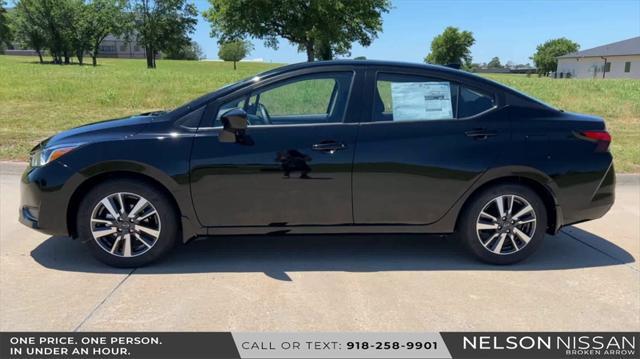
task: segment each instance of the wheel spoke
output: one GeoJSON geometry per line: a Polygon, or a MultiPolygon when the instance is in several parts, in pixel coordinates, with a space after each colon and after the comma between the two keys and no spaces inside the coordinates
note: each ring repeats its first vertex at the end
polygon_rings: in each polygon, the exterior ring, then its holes
{"type": "Polygon", "coordinates": [[[500,216],[502,217],[506,215],[504,208],[504,196],[500,196],[496,198],[495,201],[497,205],[498,211],[500,216]]]}
{"type": "Polygon", "coordinates": [[[519,250],[518,244],[517,246],[513,233],[509,234],[509,238],[515,250],[515,251],[519,250]]]}
{"type": "Polygon", "coordinates": [[[531,205],[528,204],[511,218],[515,219],[517,221],[522,216],[531,212],[533,212],[533,207],[532,209],[531,205]]]}
{"type": "Polygon", "coordinates": [[[516,227],[513,230],[516,235],[523,241],[526,243],[527,243],[530,241],[531,237],[526,234],[516,227]]]}
{"type": "Polygon", "coordinates": [[[143,215],[143,216],[136,218],[137,221],[141,221],[147,218],[152,215],[156,214],[157,212],[154,210],[153,210],[149,212],[148,213],[143,215]]]}
{"type": "Polygon", "coordinates": [[[94,218],[92,218],[91,221],[97,223],[106,224],[110,226],[113,226],[113,221],[106,220],[94,218]]]}
{"type": "Polygon", "coordinates": [[[524,220],[518,220],[516,224],[518,225],[534,222],[537,220],[534,218],[530,218],[532,219],[524,220]]]}
{"type": "Polygon", "coordinates": [[[151,244],[147,243],[147,241],[141,237],[138,233],[134,233],[137,240],[138,240],[144,244],[147,248],[151,248],[152,246],[151,244]]]}
{"type": "Polygon", "coordinates": [[[120,208],[120,213],[124,218],[125,210],[124,203],[122,197],[122,193],[118,193],[117,196],[119,202],[120,208]]]}
{"type": "Polygon", "coordinates": [[[144,208],[148,203],[147,200],[141,197],[140,197],[138,201],[128,215],[129,218],[134,218],[138,212],[144,208]]]}
{"type": "Polygon", "coordinates": [[[484,245],[488,247],[494,239],[498,237],[500,234],[501,233],[496,233],[490,237],[484,244],[484,245]]]}
{"type": "Polygon", "coordinates": [[[122,238],[122,236],[118,236],[116,240],[114,242],[113,246],[111,248],[110,253],[114,254],[117,248],[119,243],[121,242],[122,238]]]}
{"type": "Polygon", "coordinates": [[[503,251],[502,250],[505,240],[506,236],[506,233],[502,233],[499,237],[498,242],[494,248],[493,251],[494,253],[499,254],[503,251]]]}
{"type": "Polygon", "coordinates": [[[484,211],[483,211],[479,214],[482,216],[484,216],[490,219],[494,222],[497,222],[498,220],[497,218],[489,214],[484,211]]]}
{"type": "Polygon", "coordinates": [[[117,219],[119,217],[118,213],[115,209],[110,198],[108,197],[101,200],[101,202],[102,204],[109,213],[114,219],[117,219]]]}
{"type": "Polygon", "coordinates": [[[150,235],[156,239],[157,239],[159,235],[159,231],[144,226],[138,225],[137,224],[135,228],[150,235]]]}
{"type": "Polygon", "coordinates": [[[490,223],[492,224],[484,223],[477,223],[477,230],[483,230],[496,229],[498,228],[498,224],[496,223],[490,223]]]}
{"type": "Polygon", "coordinates": [[[130,257],[132,254],[131,238],[130,234],[125,234],[124,237],[123,252],[123,256],[128,257],[130,257]]]}
{"type": "Polygon", "coordinates": [[[99,238],[116,233],[117,229],[112,227],[109,228],[108,228],[97,230],[92,230],[92,233],[95,238],[99,238]]]}

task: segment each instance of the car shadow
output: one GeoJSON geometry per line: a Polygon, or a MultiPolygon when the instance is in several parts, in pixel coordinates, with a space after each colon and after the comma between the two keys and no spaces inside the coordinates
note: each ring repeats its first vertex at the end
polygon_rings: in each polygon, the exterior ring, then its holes
{"type": "MultiPolygon", "coordinates": [[[[484,264],[471,257],[454,237],[397,234],[323,235],[234,236],[214,237],[191,241],[188,245],[180,246],[165,260],[136,270],[135,274],[225,273],[262,272],[275,279],[289,281],[288,272],[317,271],[369,272],[390,271],[496,270],[507,271],[524,271],[557,270],[608,266],[634,262],[633,256],[623,249],[601,237],[571,226],[556,236],[547,236],[539,250],[528,259],[515,265],[503,266],[484,264]]],[[[32,257],[44,267],[64,271],[103,273],[127,273],[128,270],[112,268],[98,262],[91,257],[88,248],[78,241],[73,241],[66,237],[50,237],[31,252],[32,257]]]]}

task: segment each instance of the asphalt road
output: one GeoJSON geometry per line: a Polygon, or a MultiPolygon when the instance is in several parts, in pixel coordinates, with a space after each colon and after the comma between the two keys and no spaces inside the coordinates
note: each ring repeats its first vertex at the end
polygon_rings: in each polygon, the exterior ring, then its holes
{"type": "Polygon", "coordinates": [[[134,270],[120,270],[107,267],[93,260],[83,244],[66,238],[49,237],[26,228],[17,222],[20,165],[0,163],[0,331],[117,331],[140,330],[168,331],[348,331],[529,330],[640,330],[640,183],[638,175],[624,178],[617,188],[617,202],[609,214],[602,219],[563,229],[559,235],[547,238],[539,251],[526,262],[506,267],[481,264],[469,257],[455,241],[416,235],[336,235],[273,237],[229,237],[200,240],[181,247],[167,260],[152,266],[134,270]]]}

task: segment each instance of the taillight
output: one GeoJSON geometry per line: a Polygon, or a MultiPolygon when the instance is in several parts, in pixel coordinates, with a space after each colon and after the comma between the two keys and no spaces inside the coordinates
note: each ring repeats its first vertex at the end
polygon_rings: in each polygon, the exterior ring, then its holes
{"type": "Polygon", "coordinates": [[[612,139],[611,135],[607,131],[601,130],[595,130],[593,131],[583,131],[579,133],[578,137],[587,140],[597,143],[596,152],[603,152],[607,151],[612,139]]]}

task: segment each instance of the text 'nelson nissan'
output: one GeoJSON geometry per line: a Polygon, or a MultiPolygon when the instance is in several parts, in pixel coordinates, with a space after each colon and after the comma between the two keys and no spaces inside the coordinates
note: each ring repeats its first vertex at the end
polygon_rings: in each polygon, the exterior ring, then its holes
{"type": "Polygon", "coordinates": [[[336,61],[289,65],[225,87],[171,111],[146,114],[92,124],[65,131],[42,142],[32,150],[30,165],[22,177],[20,222],[50,235],[65,235],[85,241],[98,259],[112,266],[129,267],[145,265],[168,253],[176,245],[198,236],[281,233],[457,233],[474,255],[487,262],[501,264],[517,262],[535,252],[546,234],[555,234],[562,226],[602,217],[614,203],[614,171],[609,146],[611,139],[602,118],[561,111],[487,79],[446,67],[373,61],[336,61]]]}

